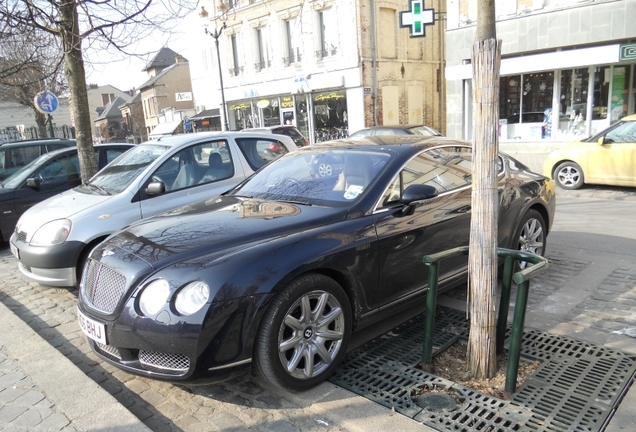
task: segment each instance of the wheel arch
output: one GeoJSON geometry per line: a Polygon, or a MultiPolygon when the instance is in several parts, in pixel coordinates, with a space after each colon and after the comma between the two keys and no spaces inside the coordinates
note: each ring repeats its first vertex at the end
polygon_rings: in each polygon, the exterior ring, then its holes
{"type": "Polygon", "coordinates": [[[93,248],[94,248],[108,237],[108,235],[103,235],[92,240],[84,246],[77,257],[75,264],[76,266],[76,271],[77,285],[79,285],[81,278],[83,270],[84,264],[93,248]]]}

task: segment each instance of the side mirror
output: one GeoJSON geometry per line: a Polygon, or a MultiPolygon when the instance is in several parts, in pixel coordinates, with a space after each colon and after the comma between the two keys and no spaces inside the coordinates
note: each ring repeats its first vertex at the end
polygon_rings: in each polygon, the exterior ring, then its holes
{"type": "Polygon", "coordinates": [[[26,183],[28,184],[26,185],[32,188],[36,188],[40,186],[41,182],[42,181],[38,178],[28,178],[26,183]]]}
{"type": "Polygon", "coordinates": [[[149,183],[146,189],[146,193],[149,195],[160,195],[166,192],[166,188],[164,183],[162,182],[153,182],[149,183]]]}
{"type": "Polygon", "coordinates": [[[414,184],[407,187],[403,194],[401,201],[405,206],[402,210],[402,215],[408,215],[412,214],[416,206],[412,203],[419,201],[427,200],[438,196],[439,192],[434,187],[429,185],[414,184]]]}
{"type": "Polygon", "coordinates": [[[601,136],[597,141],[598,146],[599,145],[603,145],[605,142],[605,136],[601,136]]]}

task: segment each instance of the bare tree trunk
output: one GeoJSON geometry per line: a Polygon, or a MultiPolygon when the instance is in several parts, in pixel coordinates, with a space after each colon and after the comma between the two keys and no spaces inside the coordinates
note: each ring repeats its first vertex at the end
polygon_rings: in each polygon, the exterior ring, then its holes
{"type": "Polygon", "coordinates": [[[47,133],[46,122],[47,120],[46,115],[40,112],[34,107],[33,108],[33,109],[38,130],[39,137],[48,137],[48,131],[47,133]]]}
{"type": "Polygon", "coordinates": [[[82,54],[81,39],[79,32],[78,18],[75,0],[66,0],[60,4],[59,10],[62,23],[62,39],[64,51],[65,73],[69,86],[71,97],[71,113],[75,126],[81,177],[85,183],[97,171],[97,165],[94,155],[92,136],[92,127],[88,110],[88,99],[85,81],[85,72],[82,54]]]}
{"type": "Polygon", "coordinates": [[[500,43],[495,37],[494,4],[492,0],[480,0],[477,33],[477,39],[472,50],[473,80],[473,135],[472,208],[469,256],[469,278],[470,330],[467,356],[472,374],[477,378],[489,378],[494,376],[497,370],[496,351],[496,324],[497,314],[496,305],[498,214],[498,197],[497,182],[499,73],[501,52],[500,43]]]}

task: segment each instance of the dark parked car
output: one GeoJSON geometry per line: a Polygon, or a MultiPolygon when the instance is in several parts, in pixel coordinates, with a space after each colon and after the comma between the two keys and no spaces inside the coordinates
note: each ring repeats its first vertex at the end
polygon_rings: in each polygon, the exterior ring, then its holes
{"type": "Polygon", "coordinates": [[[40,156],[51,151],[76,145],[75,140],[69,140],[52,138],[50,139],[42,139],[21,141],[5,143],[0,146],[0,182],[18,170],[40,156]]]}
{"type": "Polygon", "coordinates": [[[443,136],[440,132],[426,125],[393,125],[389,126],[375,126],[362,129],[350,135],[350,137],[376,136],[385,135],[410,135],[433,136],[443,136]]]}
{"type": "MultiPolygon", "coordinates": [[[[18,219],[31,206],[52,196],[81,184],[78,155],[76,146],[46,153],[14,173],[0,184],[0,212],[3,216],[0,220],[0,231],[4,240],[8,242],[18,219]]],[[[99,170],[133,146],[132,144],[118,143],[100,144],[94,146],[99,170]]]]}
{"type": "MultiPolygon", "coordinates": [[[[468,244],[471,212],[471,143],[437,137],[392,136],[352,139],[303,148],[272,162],[232,190],[137,223],[109,237],[92,251],[81,280],[78,312],[80,325],[97,355],[121,369],[142,376],[176,382],[202,382],[231,374],[251,365],[274,385],[297,390],[307,389],[326,379],[344,358],[351,332],[403,311],[427,293],[427,268],[421,259],[425,255],[468,244]],[[332,155],[344,159],[341,173],[319,178],[311,162],[321,155],[332,155]]],[[[499,163],[499,245],[543,254],[555,209],[555,181],[530,171],[525,166],[502,153],[499,163]]],[[[466,281],[467,257],[446,260],[439,276],[442,290],[466,281]]]]}

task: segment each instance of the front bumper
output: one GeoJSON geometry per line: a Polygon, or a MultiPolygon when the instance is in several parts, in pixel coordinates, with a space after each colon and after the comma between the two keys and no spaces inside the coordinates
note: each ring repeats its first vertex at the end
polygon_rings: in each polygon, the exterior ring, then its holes
{"type": "Polygon", "coordinates": [[[77,241],[71,241],[58,245],[41,247],[39,246],[32,246],[28,243],[22,240],[21,241],[15,233],[11,236],[10,242],[15,255],[18,260],[18,267],[25,276],[39,283],[46,285],[65,287],[77,286],[76,267],[80,254],[86,245],[85,243],[77,241]]]}
{"type": "Polygon", "coordinates": [[[123,370],[136,375],[175,383],[204,384],[221,381],[248,372],[252,362],[252,345],[261,315],[262,303],[267,300],[267,295],[250,296],[212,304],[207,309],[186,317],[172,316],[165,310],[153,318],[137,315],[134,298],[129,299],[120,314],[115,317],[104,315],[87,307],[80,294],[78,309],[80,322],[87,319],[102,328],[106,343],[88,338],[89,345],[100,358],[123,370]]]}

